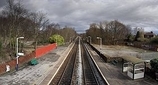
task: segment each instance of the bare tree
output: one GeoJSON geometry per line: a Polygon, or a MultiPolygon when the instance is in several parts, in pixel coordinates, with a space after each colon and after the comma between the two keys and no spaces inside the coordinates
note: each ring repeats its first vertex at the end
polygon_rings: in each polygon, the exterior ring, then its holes
{"type": "Polygon", "coordinates": [[[48,21],[48,19],[46,19],[45,15],[43,13],[39,12],[37,13],[31,13],[30,19],[33,21],[32,26],[32,27],[34,31],[34,37],[33,35],[34,39],[34,43],[35,41],[34,45],[34,49],[36,49],[37,48],[38,38],[40,31],[43,30],[45,25],[48,21]]]}
{"type": "Polygon", "coordinates": [[[108,21],[104,22],[100,22],[99,24],[94,23],[90,25],[90,28],[86,31],[86,35],[89,36],[93,37],[92,38],[92,41],[95,43],[97,43],[96,38],[98,36],[102,38],[103,40],[103,44],[114,44],[114,45],[118,43],[119,41],[123,41],[127,36],[128,32],[129,34],[129,29],[123,24],[116,20],[115,21],[107,22],[108,21]]]}
{"type": "Polygon", "coordinates": [[[128,33],[128,30],[125,25],[121,23],[116,20],[114,21],[110,21],[112,22],[108,23],[107,28],[110,34],[109,39],[110,37],[111,42],[112,41],[114,45],[117,44],[118,41],[123,41],[126,37],[128,33]]]}
{"type": "Polygon", "coordinates": [[[91,41],[95,43],[98,43],[97,37],[101,37],[102,36],[99,25],[97,23],[94,23],[90,24],[90,26],[88,30],[86,30],[86,34],[87,36],[91,36],[91,41]]]}
{"type": "Polygon", "coordinates": [[[71,27],[65,26],[64,28],[60,30],[60,34],[61,32],[60,36],[61,34],[64,38],[66,42],[68,42],[75,38],[77,34],[75,30],[71,27]]]}
{"type": "Polygon", "coordinates": [[[3,11],[1,16],[2,16],[4,20],[5,18],[5,23],[2,22],[1,25],[2,26],[4,27],[2,28],[5,33],[5,37],[4,37],[6,40],[3,41],[6,41],[8,42],[6,42],[5,42],[6,44],[9,42],[7,41],[8,39],[9,41],[10,45],[9,43],[9,48],[14,48],[15,46],[15,41],[14,41],[17,36],[22,35],[19,33],[22,33],[22,29],[21,31],[22,27],[21,26],[25,20],[28,11],[21,6],[20,2],[18,3],[14,3],[14,0],[7,0],[8,6],[6,6],[6,7],[3,11]],[[5,24],[6,23],[8,24],[5,24]]]}

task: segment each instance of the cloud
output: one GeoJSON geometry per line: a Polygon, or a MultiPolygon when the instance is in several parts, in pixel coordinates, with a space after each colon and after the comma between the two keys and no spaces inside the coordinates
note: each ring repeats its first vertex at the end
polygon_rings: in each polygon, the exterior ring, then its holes
{"type": "Polygon", "coordinates": [[[2,6],[6,5],[6,0],[0,0],[0,7],[4,7],[2,6]]]}
{"type": "Polygon", "coordinates": [[[89,25],[90,24],[94,22],[98,23],[101,21],[105,21],[105,20],[109,21],[111,20],[115,20],[115,19],[120,21],[127,25],[127,24],[136,27],[134,26],[142,27],[150,29],[150,27],[152,28],[156,28],[158,27],[157,22],[158,24],[158,0],[21,0],[22,4],[28,9],[34,11],[42,11],[47,14],[47,15],[51,22],[53,22],[61,24],[62,26],[66,26],[65,25],[74,27],[76,30],[77,31],[79,30],[80,32],[85,30],[88,29],[89,25]]]}

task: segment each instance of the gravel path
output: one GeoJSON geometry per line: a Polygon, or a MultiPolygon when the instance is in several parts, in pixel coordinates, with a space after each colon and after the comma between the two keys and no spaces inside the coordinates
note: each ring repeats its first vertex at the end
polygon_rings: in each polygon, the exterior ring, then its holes
{"type": "Polygon", "coordinates": [[[43,56],[42,57],[37,59],[39,63],[40,64],[38,64],[34,66],[30,66],[26,65],[26,66],[22,68],[18,71],[7,73],[3,75],[0,76],[0,85],[29,85],[38,84],[46,77],[49,72],[53,67],[54,65],[58,60],[60,56],[64,51],[67,47],[61,46],[62,47],[58,47],[57,49],[51,51],[47,54],[43,56]]]}

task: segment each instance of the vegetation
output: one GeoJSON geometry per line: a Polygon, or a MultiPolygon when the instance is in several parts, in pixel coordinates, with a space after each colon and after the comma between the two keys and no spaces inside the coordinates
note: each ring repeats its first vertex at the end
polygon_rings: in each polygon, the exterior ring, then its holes
{"type": "Polygon", "coordinates": [[[88,30],[86,32],[86,36],[91,36],[92,42],[97,43],[98,43],[98,39],[97,41],[96,37],[101,37],[103,41],[103,44],[111,44],[115,45],[121,43],[123,43],[121,42],[125,40],[123,39],[126,39],[131,32],[130,28],[126,26],[122,23],[116,20],[114,21],[106,22],[102,22],[98,24],[96,23],[90,24],[90,26],[88,30]]]}
{"type": "MultiPolygon", "coordinates": [[[[74,29],[74,28],[66,26],[63,28],[62,29],[58,23],[50,23],[46,16],[46,15],[41,12],[32,12],[26,9],[19,3],[21,2],[17,2],[14,0],[6,0],[8,5],[5,8],[2,12],[0,12],[0,50],[2,50],[1,53],[3,50],[3,54],[9,54],[4,57],[6,57],[10,55],[14,55],[12,53],[14,53],[16,45],[15,46],[16,38],[19,37],[24,37],[24,42],[26,41],[34,42],[33,44],[33,48],[36,49],[38,44],[48,44],[49,42],[49,37],[50,37],[55,34],[58,34],[64,37],[65,42],[69,42],[70,38],[70,37],[75,38],[77,34],[74,29]]],[[[15,58],[14,56],[12,57],[15,58]]]]}
{"type": "MultiPolygon", "coordinates": [[[[33,48],[36,49],[38,44],[46,44],[56,42],[60,45],[64,44],[65,42],[69,42],[77,36],[77,34],[73,27],[66,26],[62,28],[61,28],[60,24],[51,22],[49,22],[49,19],[47,19],[46,15],[41,12],[32,12],[26,9],[19,3],[21,2],[16,2],[16,4],[14,0],[6,0],[8,4],[5,8],[0,14],[0,56],[2,56],[2,54],[9,54],[4,57],[12,55],[15,53],[16,42],[16,38],[19,37],[23,36],[24,38],[23,42],[28,41],[34,42],[33,43],[33,48]]],[[[158,37],[150,39],[144,38],[144,34],[142,31],[138,31],[134,36],[131,32],[131,28],[128,24],[127,26],[117,20],[112,20],[114,21],[106,21],[98,23],[91,23],[85,34],[81,35],[84,37],[88,37],[87,38],[92,40],[90,41],[97,44],[99,40],[96,38],[98,37],[102,38],[102,44],[113,44],[111,45],[123,44],[126,42],[146,42],[150,41],[150,43],[158,44],[158,37]]]]}
{"type": "Polygon", "coordinates": [[[137,33],[135,37],[134,41],[143,42],[147,42],[150,41],[146,38],[144,38],[144,32],[137,31],[137,33]]]}
{"type": "Polygon", "coordinates": [[[152,38],[150,42],[150,43],[154,44],[158,44],[158,37],[154,37],[156,38],[152,38]]]}
{"type": "Polygon", "coordinates": [[[155,72],[158,72],[158,58],[157,58],[150,60],[150,64],[152,69],[154,69],[155,72]]]}
{"type": "Polygon", "coordinates": [[[135,37],[134,35],[130,34],[127,35],[127,40],[125,41],[129,42],[133,42],[135,37]]]}
{"type": "Polygon", "coordinates": [[[49,40],[51,44],[52,43],[57,43],[57,45],[63,45],[64,43],[64,38],[61,36],[57,34],[53,35],[52,35],[49,40]]]}

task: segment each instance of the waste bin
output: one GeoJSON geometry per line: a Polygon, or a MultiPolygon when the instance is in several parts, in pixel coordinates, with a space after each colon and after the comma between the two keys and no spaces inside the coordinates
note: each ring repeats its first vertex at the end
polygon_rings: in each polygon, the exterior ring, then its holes
{"type": "Polygon", "coordinates": [[[35,59],[33,59],[30,61],[30,65],[37,65],[38,63],[37,59],[33,58],[35,59]]]}

